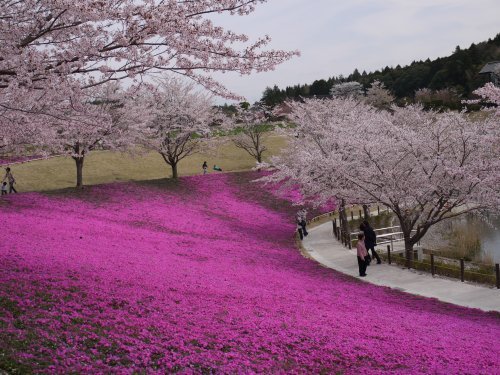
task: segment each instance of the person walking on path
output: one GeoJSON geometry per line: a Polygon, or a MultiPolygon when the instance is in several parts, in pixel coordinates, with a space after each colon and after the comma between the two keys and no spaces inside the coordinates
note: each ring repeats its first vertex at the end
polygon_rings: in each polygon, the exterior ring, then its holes
{"type": "Polygon", "coordinates": [[[304,235],[301,223],[299,217],[297,217],[296,223],[297,227],[297,231],[299,234],[300,240],[303,240],[304,236],[304,235]]]}
{"type": "Polygon", "coordinates": [[[2,183],[8,181],[9,185],[9,193],[17,193],[17,191],[14,187],[14,185],[16,182],[14,177],[9,166],[6,169],[6,173],[2,181],[2,183]]]}
{"type": "Polygon", "coordinates": [[[364,234],[359,232],[358,237],[358,241],[356,246],[357,252],[357,257],[360,277],[364,277],[368,274],[366,274],[366,270],[368,263],[366,257],[367,259],[368,254],[365,245],[364,238],[364,234]]]}
{"type": "Polygon", "coordinates": [[[365,239],[365,245],[368,253],[368,257],[370,257],[369,251],[371,250],[373,258],[377,259],[377,264],[381,264],[381,260],[378,254],[375,249],[376,244],[377,246],[376,239],[376,234],[372,227],[370,225],[368,221],[364,220],[362,224],[360,226],[360,230],[363,231],[365,239]]]}
{"type": "Polygon", "coordinates": [[[306,210],[302,210],[297,213],[297,222],[300,226],[302,230],[303,236],[307,236],[308,235],[307,228],[306,230],[307,222],[306,217],[307,213],[306,210]]]}
{"type": "Polygon", "coordinates": [[[204,161],[202,166],[203,172],[204,175],[208,173],[208,165],[206,161],[204,161]]]}

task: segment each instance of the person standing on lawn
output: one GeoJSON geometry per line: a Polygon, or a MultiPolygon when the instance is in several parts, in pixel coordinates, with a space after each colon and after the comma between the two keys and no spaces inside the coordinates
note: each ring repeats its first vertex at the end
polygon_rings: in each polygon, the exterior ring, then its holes
{"type": "MultiPolygon", "coordinates": [[[[360,230],[363,231],[365,239],[365,245],[368,253],[368,257],[370,257],[369,251],[371,250],[372,254],[372,257],[376,259],[377,260],[377,264],[381,264],[381,260],[378,254],[375,249],[376,244],[377,246],[376,239],[376,234],[372,227],[370,225],[368,221],[364,220],[360,227],[360,230]]],[[[370,260],[371,262],[371,257],[370,260]]]]}
{"type": "Polygon", "coordinates": [[[204,161],[202,166],[203,172],[204,175],[208,173],[208,165],[206,161],[204,161]]]}
{"type": "Polygon", "coordinates": [[[8,181],[9,185],[9,193],[17,193],[17,191],[14,187],[15,182],[16,182],[14,177],[9,166],[6,169],[6,173],[2,181],[2,183],[6,181],[8,181]]]}
{"type": "Polygon", "coordinates": [[[364,238],[364,234],[359,232],[358,237],[358,241],[356,246],[357,252],[357,257],[360,277],[364,277],[368,274],[366,274],[366,269],[368,264],[367,260],[368,254],[365,245],[364,238]]]}

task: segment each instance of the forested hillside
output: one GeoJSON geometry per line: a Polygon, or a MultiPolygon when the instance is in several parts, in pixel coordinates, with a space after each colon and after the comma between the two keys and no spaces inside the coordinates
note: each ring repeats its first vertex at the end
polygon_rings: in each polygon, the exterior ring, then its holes
{"type": "Polygon", "coordinates": [[[477,74],[487,62],[500,60],[500,33],[495,38],[478,44],[472,44],[468,49],[461,49],[457,46],[454,52],[450,56],[434,59],[436,60],[415,61],[406,66],[386,67],[380,70],[368,73],[364,71],[360,73],[357,68],[348,77],[340,76],[317,80],[310,84],[290,86],[282,89],[277,86],[266,88],[263,94],[262,101],[272,106],[282,102],[287,98],[328,95],[331,88],[334,84],[350,81],[356,81],[362,84],[366,88],[370,86],[373,81],[378,80],[384,83],[387,88],[400,100],[405,98],[413,100],[416,91],[423,88],[428,88],[435,91],[446,89],[452,91],[457,101],[469,97],[474,90],[484,84],[486,77],[477,74]]]}

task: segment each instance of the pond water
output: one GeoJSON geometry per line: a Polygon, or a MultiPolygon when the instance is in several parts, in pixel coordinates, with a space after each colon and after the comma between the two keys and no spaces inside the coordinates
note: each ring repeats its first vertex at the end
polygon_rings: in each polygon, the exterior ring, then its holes
{"type": "MultiPolygon", "coordinates": [[[[442,222],[432,227],[421,242],[423,248],[433,250],[440,253],[444,256],[458,259],[463,258],[469,261],[491,263],[500,263],[500,216],[491,215],[483,217],[471,214],[468,214],[442,222]]],[[[374,216],[370,220],[374,228],[381,228],[399,225],[399,222],[395,216],[384,212],[380,217],[374,216]]],[[[350,223],[351,231],[358,230],[359,222],[357,219],[350,223]]]]}
{"type": "Polygon", "coordinates": [[[422,246],[443,251],[443,255],[458,258],[464,257],[465,259],[478,262],[495,263],[500,263],[500,217],[491,215],[484,217],[468,214],[441,223],[432,228],[422,241],[422,246]]]}

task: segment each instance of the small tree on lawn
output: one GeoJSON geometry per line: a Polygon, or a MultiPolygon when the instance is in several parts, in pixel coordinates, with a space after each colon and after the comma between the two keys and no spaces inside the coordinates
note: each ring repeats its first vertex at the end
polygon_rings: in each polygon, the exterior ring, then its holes
{"type": "Polygon", "coordinates": [[[147,148],[159,153],[172,170],[173,179],[178,179],[178,163],[185,158],[199,151],[202,139],[210,133],[210,126],[215,119],[215,113],[211,96],[196,90],[192,83],[185,83],[177,79],[167,77],[159,81],[158,85],[152,89],[144,90],[136,105],[148,111],[149,115],[137,120],[137,131],[139,142],[147,148]]]}
{"type": "Polygon", "coordinates": [[[442,221],[468,212],[484,209],[498,210],[500,206],[500,192],[497,184],[500,173],[500,134],[498,125],[489,119],[472,122],[464,113],[424,111],[421,106],[393,107],[391,112],[379,111],[370,106],[352,99],[317,100],[307,99],[302,103],[291,103],[293,110],[292,117],[302,135],[301,139],[291,139],[291,148],[283,155],[272,159],[272,163],[278,171],[267,180],[299,182],[306,196],[325,201],[333,197],[351,204],[374,201],[383,203],[398,217],[403,234],[408,265],[412,262],[413,246],[426,234],[430,227],[442,221]]]}
{"type": "Polygon", "coordinates": [[[132,139],[123,119],[125,111],[125,93],[121,92],[119,86],[113,82],[96,88],[81,95],[72,97],[67,101],[60,103],[60,116],[53,119],[51,124],[44,133],[44,137],[39,145],[55,154],[66,154],[72,157],[76,166],[76,187],[83,187],[83,169],[85,157],[92,151],[98,149],[115,149],[129,145],[132,139]]]}
{"type": "Polygon", "coordinates": [[[238,148],[242,149],[255,159],[260,164],[263,160],[263,155],[267,150],[265,143],[265,141],[270,132],[271,125],[267,123],[268,113],[263,107],[256,106],[247,108],[242,107],[237,117],[226,125],[226,128],[236,133],[232,138],[234,145],[238,148]]]}

